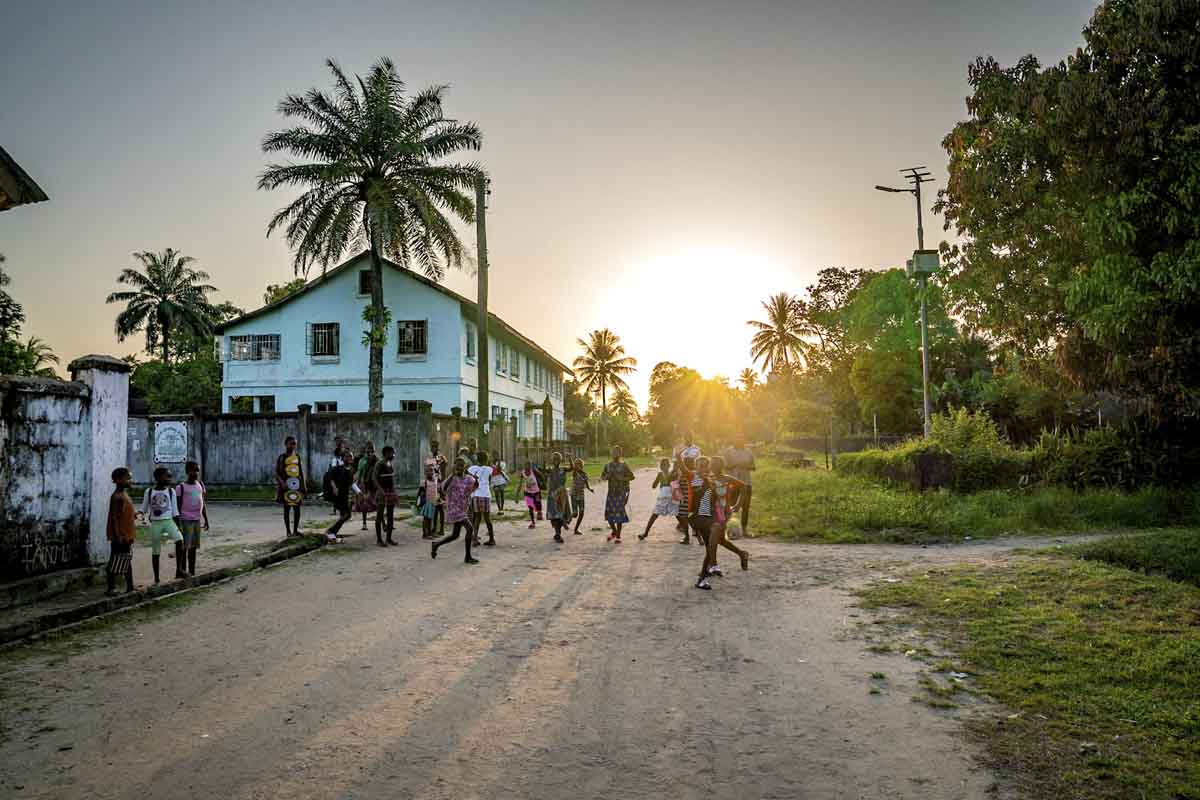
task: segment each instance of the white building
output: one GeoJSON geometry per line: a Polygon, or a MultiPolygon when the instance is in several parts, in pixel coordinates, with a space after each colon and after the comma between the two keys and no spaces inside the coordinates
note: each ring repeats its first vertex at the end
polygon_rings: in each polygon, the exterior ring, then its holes
{"type": "MultiPolygon", "coordinates": [[[[315,413],[368,411],[368,349],[363,343],[363,309],[370,305],[370,256],[364,252],[313,280],[292,295],[218,327],[218,347],[223,364],[222,407],[225,412],[246,411],[261,413],[296,410],[300,404],[310,404],[315,413]]],[[[477,417],[477,304],[423,276],[385,260],[383,296],[392,317],[384,358],[384,411],[409,410],[418,400],[432,403],[434,413],[448,413],[457,406],[466,417],[477,417]]],[[[515,420],[520,437],[541,437],[546,423],[554,439],[564,439],[563,381],[571,369],[495,315],[489,313],[489,353],[492,363],[488,417],[515,420]],[[553,420],[545,423],[541,407],[548,396],[553,408],[553,420]]]]}

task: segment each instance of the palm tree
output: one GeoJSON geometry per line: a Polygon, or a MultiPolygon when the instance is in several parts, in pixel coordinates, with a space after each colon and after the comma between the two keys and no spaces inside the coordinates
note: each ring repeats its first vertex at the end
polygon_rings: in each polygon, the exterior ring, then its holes
{"type": "Polygon", "coordinates": [[[756,329],[751,344],[751,354],[755,363],[762,360],[765,372],[780,367],[787,373],[801,362],[805,342],[803,338],[807,331],[803,318],[803,301],[786,293],[780,293],[772,296],[762,304],[767,313],[768,322],[750,320],[747,324],[756,329]]]}
{"type": "Polygon", "coordinates": [[[738,381],[743,387],[746,392],[752,391],[758,384],[758,375],[752,368],[745,368],[739,373],[738,381]]]}
{"type": "Polygon", "coordinates": [[[332,95],[313,88],[303,95],[287,95],[277,107],[280,113],[299,122],[296,126],[267,134],[261,146],[266,153],[288,152],[301,163],[269,164],[260,177],[257,187],[266,190],[287,186],[304,188],[303,194],[272,216],[267,235],[282,226],[294,251],[294,273],[306,277],[314,263],[325,269],[353,245],[369,248],[373,275],[371,303],[362,316],[371,327],[363,342],[370,347],[369,410],[380,412],[383,394],[383,353],[389,322],[383,296],[383,259],[385,255],[408,268],[414,261],[429,278],[441,279],[446,265],[461,266],[465,251],[449,217],[474,222],[475,204],[470,192],[482,171],[479,165],[434,163],[456,151],[480,149],[482,136],[476,125],[448,119],[443,116],[442,101],[447,86],[435,86],[408,97],[390,59],[377,61],[366,76],[351,81],[333,60],[326,61],[335,82],[332,95]]]}
{"type": "Polygon", "coordinates": [[[613,413],[631,420],[638,420],[640,416],[637,404],[629,390],[624,388],[616,390],[610,402],[610,408],[613,413]]]}
{"type": "Polygon", "coordinates": [[[140,331],[145,330],[147,352],[151,352],[161,343],[162,362],[170,363],[169,343],[174,331],[209,336],[217,314],[207,297],[217,289],[206,282],[211,277],[206,273],[189,267],[196,260],[168,247],[159,253],[145,251],[132,254],[141,263],[143,270],[124,268],[116,282],[131,286],[134,290],[113,292],[106,299],[107,304],[126,303],[125,309],[116,317],[115,329],[119,342],[140,331]]]}
{"type": "Polygon", "coordinates": [[[589,333],[589,340],[577,339],[577,343],[585,352],[574,360],[573,368],[586,392],[600,397],[602,410],[607,410],[607,391],[611,388],[615,392],[629,389],[623,376],[634,372],[637,364],[636,359],[627,356],[618,336],[607,328],[589,333]]]}
{"type": "Polygon", "coordinates": [[[28,365],[30,373],[42,377],[56,377],[56,370],[51,366],[60,364],[60,359],[53,351],[49,344],[37,336],[32,336],[21,346],[22,354],[28,365]]]}

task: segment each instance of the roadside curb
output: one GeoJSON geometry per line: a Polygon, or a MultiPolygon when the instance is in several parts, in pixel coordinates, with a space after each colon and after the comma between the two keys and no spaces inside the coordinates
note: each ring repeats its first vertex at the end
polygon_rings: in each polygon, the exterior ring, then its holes
{"type": "Polygon", "coordinates": [[[13,625],[0,628],[0,648],[98,617],[150,603],[194,589],[206,586],[312,552],[325,544],[324,536],[311,535],[303,537],[300,542],[282,547],[255,558],[250,563],[213,570],[185,579],[174,579],[113,597],[107,597],[73,608],[56,611],[13,625]]]}

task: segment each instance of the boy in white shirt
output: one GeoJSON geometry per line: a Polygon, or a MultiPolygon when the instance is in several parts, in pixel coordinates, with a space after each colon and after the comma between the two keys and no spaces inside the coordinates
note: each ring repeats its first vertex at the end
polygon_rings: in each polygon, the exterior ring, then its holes
{"type": "Polygon", "coordinates": [[[170,539],[174,544],[175,550],[176,570],[175,579],[186,578],[183,538],[178,525],[179,515],[176,493],[172,485],[172,476],[169,468],[160,466],[153,471],[154,486],[147,489],[143,497],[141,512],[144,518],[149,522],[152,548],[152,565],[155,583],[160,583],[160,562],[161,544],[164,539],[170,539]]]}
{"type": "Polygon", "coordinates": [[[467,473],[476,479],[477,485],[471,496],[472,518],[472,526],[474,530],[474,544],[479,545],[479,521],[481,517],[487,526],[489,537],[483,544],[487,546],[495,546],[493,525],[490,516],[491,490],[491,480],[493,473],[493,467],[489,466],[486,452],[479,452],[477,456],[478,464],[468,467],[467,473]]]}

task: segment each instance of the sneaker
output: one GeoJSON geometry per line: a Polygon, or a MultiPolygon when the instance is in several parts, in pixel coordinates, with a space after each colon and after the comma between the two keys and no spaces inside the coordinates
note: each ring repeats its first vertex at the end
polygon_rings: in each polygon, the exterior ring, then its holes
{"type": "Polygon", "coordinates": [[[686,536],[679,542],[679,544],[684,545],[690,545],[690,538],[686,536]]]}
{"type": "Polygon", "coordinates": [[[702,578],[697,581],[695,588],[706,590],[711,590],[712,587],[707,580],[702,578]]]}
{"type": "Polygon", "coordinates": [[[555,534],[553,538],[554,541],[558,543],[564,543],[564,540],[560,534],[555,534]]]}
{"type": "Polygon", "coordinates": [[[707,574],[710,576],[723,577],[723,573],[720,567],[716,565],[710,567],[707,574]]]}
{"type": "Polygon", "coordinates": [[[467,557],[463,560],[465,564],[476,564],[480,563],[479,560],[472,557],[467,557]]]}

